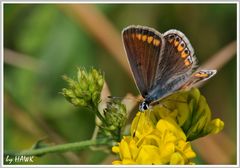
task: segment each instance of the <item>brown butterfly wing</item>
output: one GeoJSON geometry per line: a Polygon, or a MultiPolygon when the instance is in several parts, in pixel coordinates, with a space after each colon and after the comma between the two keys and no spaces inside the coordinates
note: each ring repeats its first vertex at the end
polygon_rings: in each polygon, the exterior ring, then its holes
{"type": "Polygon", "coordinates": [[[157,67],[154,82],[151,89],[145,99],[149,102],[155,101],[162,98],[167,96],[180,89],[182,85],[188,81],[192,74],[196,65],[196,58],[194,55],[194,51],[190,43],[183,33],[177,30],[170,30],[163,34],[165,42],[165,45],[162,51],[163,51],[159,56],[160,61],[157,67]]]}
{"type": "Polygon", "coordinates": [[[217,70],[199,70],[197,71],[191,75],[191,76],[186,83],[184,83],[181,87],[181,89],[184,89],[194,85],[200,82],[206,81],[207,80],[214,76],[217,72],[217,70]]]}
{"type": "Polygon", "coordinates": [[[161,57],[160,56],[162,53],[162,49],[164,46],[164,39],[162,35],[158,32],[155,30],[151,28],[140,26],[129,26],[123,30],[122,35],[124,45],[127,55],[130,66],[134,76],[135,82],[139,90],[144,98],[153,87],[156,82],[155,81],[157,73],[157,68],[160,62],[161,57]]]}
{"type": "Polygon", "coordinates": [[[171,82],[170,81],[175,79],[178,76],[182,76],[182,75],[186,76],[186,78],[190,76],[196,66],[196,58],[194,55],[194,51],[189,41],[183,33],[177,30],[170,30],[166,32],[165,31],[164,36],[166,42],[164,50],[160,64],[159,63],[157,72],[156,80],[156,84],[159,83],[160,79],[163,83],[171,82]]]}
{"type": "Polygon", "coordinates": [[[183,33],[177,30],[170,30],[164,33],[163,35],[155,30],[154,29],[142,26],[129,26],[122,32],[124,46],[127,54],[129,63],[131,67],[136,84],[140,92],[145,99],[146,102],[153,102],[158,100],[169,95],[178,90],[184,88],[201,81],[206,80],[213,76],[217,72],[214,70],[201,70],[194,73],[195,69],[197,66],[197,60],[194,54],[194,51],[189,41],[183,33]]]}

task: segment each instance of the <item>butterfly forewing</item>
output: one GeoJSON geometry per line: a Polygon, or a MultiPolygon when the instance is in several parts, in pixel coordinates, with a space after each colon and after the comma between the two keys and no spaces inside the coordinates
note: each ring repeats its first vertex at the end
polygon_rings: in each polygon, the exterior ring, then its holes
{"type": "Polygon", "coordinates": [[[134,77],[137,86],[143,97],[145,97],[149,91],[153,88],[156,82],[155,81],[155,77],[157,74],[157,66],[159,65],[161,57],[160,56],[162,53],[162,49],[164,46],[164,39],[162,35],[154,29],[141,26],[130,26],[125,29],[124,29],[122,34],[123,36],[123,41],[124,45],[128,58],[134,77]]]}

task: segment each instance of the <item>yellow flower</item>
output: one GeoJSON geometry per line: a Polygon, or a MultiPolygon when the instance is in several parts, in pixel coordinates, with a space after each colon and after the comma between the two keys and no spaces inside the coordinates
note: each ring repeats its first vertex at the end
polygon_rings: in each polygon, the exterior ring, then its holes
{"type": "Polygon", "coordinates": [[[155,126],[149,118],[146,113],[141,114],[140,111],[135,118],[132,125],[131,130],[132,136],[135,131],[135,137],[131,136],[124,136],[120,143],[112,148],[112,151],[119,154],[120,160],[114,161],[113,164],[186,164],[190,163],[190,159],[194,158],[196,155],[192,150],[189,142],[186,142],[186,136],[182,130],[172,118],[160,119],[155,126]]]}
{"type": "Polygon", "coordinates": [[[170,164],[174,165],[183,164],[195,164],[190,160],[197,156],[191,147],[190,141],[209,134],[215,134],[219,132],[224,128],[224,122],[217,118],[218,119],[211,120],[211,111],[205,98],[200,94],[199,89],[193,88],[188,91],[182,91],[172,95],[162,100],[161,101],[160,105],[156,105],[151,109],[141,113],[140,111],[135,117],[131,126],[131,136],[125,136],[118,145],[113,147],[111,150],[119,155],[119,160],[113,162],[113,164],[170,164]]]}
{"type": "Polygon", "coordinates": [[[211,120],[211,111],[205,98],[201,95],[199,90],[197,88],[193,88],[188,91],[183,91],[173,94],[161,101],[161,105],[154,106],[151,112],[151,119],[157,121],[160,119],[163,119],[167,117],[171,117],[181,127],[184,132],[186,136],[188,141],[191,141],[200,137],[207,136],[205,135],[218,133],[224,128],[224,122],[218,118],[211,120]]]}

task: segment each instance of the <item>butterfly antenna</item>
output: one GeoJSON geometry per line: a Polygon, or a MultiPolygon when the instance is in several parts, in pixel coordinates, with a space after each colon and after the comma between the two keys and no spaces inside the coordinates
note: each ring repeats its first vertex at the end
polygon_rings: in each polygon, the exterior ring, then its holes
{"type": "Polygon", "coordinates": [[[136,126],[133,133],[133,137],[135,137],[138,126],[140,118],[141,118],[141,114],[144,112],[140,112],[140,114],[136,124],[136,126]]]}
{"type": "Polygon", "coordinates": [[[123,97],[111,96],[106,96],[110,99],[123,99],[123,97]]]}
{"type": "Polygon", "coordinates": [[[136,97],[130,94],[127,94],[127,95],[123,97],[117,96],[107,96],[107,98],[112,99],[116,99],[129,100],[139,102],[143,101],[141,100],[143,99],[139,96],[136,97]]]}

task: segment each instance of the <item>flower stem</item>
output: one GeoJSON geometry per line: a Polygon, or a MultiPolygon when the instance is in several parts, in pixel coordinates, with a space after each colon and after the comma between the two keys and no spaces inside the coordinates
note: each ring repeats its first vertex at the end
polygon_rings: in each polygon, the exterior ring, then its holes
{"type": "Polygon", "coordinates": [[[32,156],[38,156],[50,153],[57,153],[64,152],[72,150],[80,150],[86,148],[90,146],[97,145],[107,145],[109,141],[108,139],[97,139],[95,140],[89,140],[78,142],[63,144],[47,147],[36,149],[32,149],[26,150],[19,152],[8,152],[4,153],[5,157],[7,155],[11,155],[15,156],[19,155],[32,156]]]}
{"type": "Polygon", "coordinates": [[[106,122],[105,119],[100,112],[99,112],[97,107],[93,106],[92,105],[92,110],[97,116],[101,121],[105,123],[106,122]]]}

